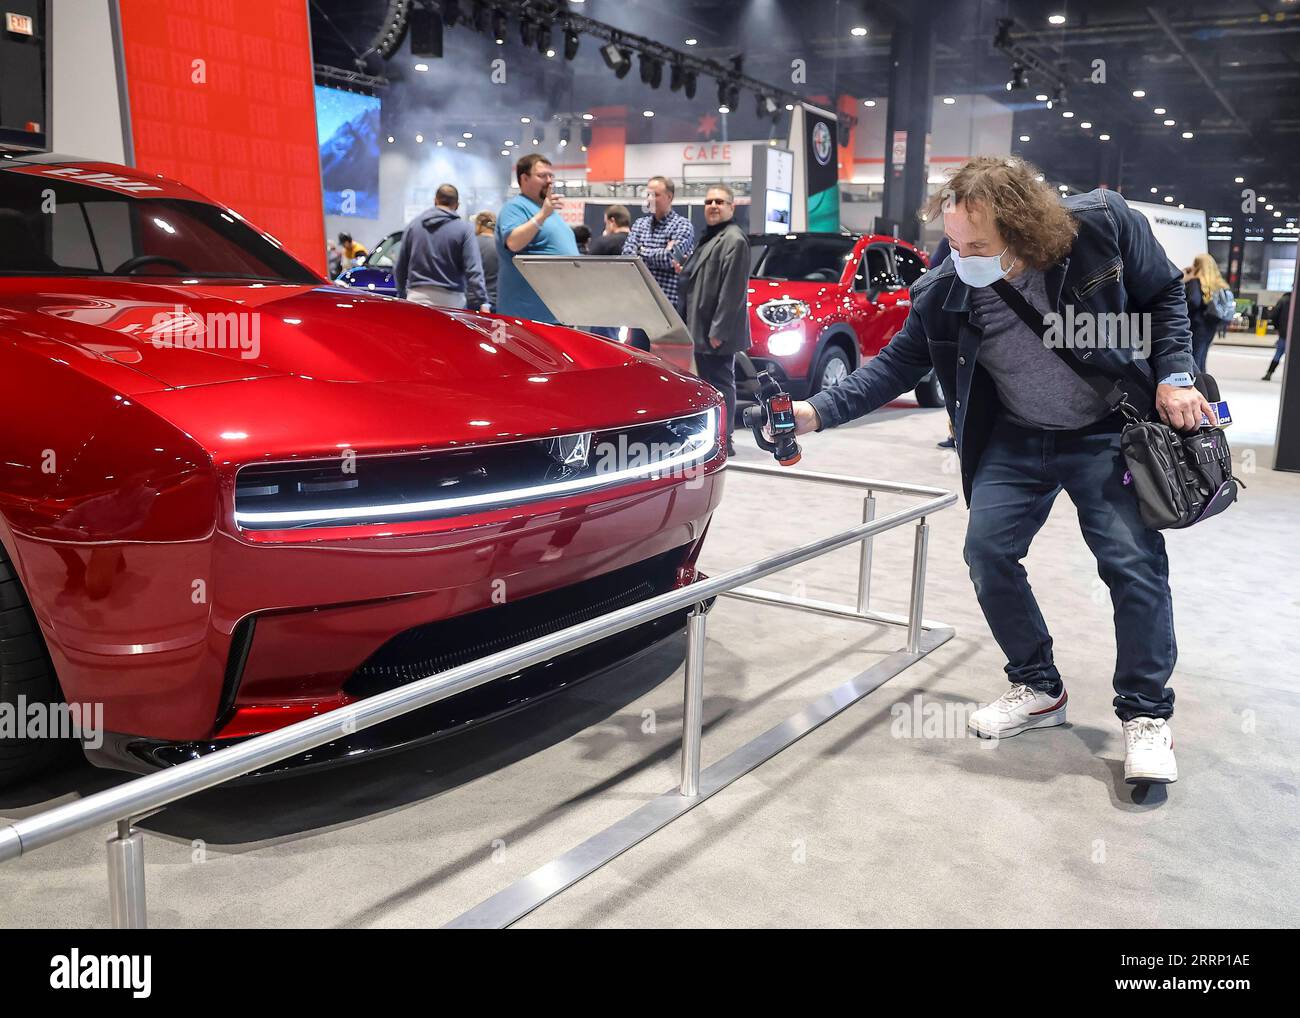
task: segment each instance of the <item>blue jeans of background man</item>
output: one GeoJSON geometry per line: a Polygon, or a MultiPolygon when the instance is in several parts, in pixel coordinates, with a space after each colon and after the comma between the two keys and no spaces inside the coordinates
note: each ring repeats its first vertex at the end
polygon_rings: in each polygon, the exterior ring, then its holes
{"type": "MultiPolygon", "coordinates": [[[[1063,489],[1076,507],[1080,529],[1112,598],[1117,656],[1113,679],[1115,712],[1124,720],[1139,716],[1169,718],[1173,711],[1174,693],[1167,685],[1177,657],[1164,537],[1142,523],[1134,493],[1123,483],[1126,467],[1121,453],[1118,414],[1097,425],[1074,432],[1027,429],[1000,417],[977,467],[973,483],[965,556],[982,610],[994,637],[1007,659],[1006,672],[1012,683],[1025,683],[1046,692],[1054,692],[1061,678],[1053,661],[1052,640],[1021,563],[1058,494],[1063,489]]],[[[1089,576],[1067,576],[1064,603],[1089,597],[1092,585],[1089,576]]]]}

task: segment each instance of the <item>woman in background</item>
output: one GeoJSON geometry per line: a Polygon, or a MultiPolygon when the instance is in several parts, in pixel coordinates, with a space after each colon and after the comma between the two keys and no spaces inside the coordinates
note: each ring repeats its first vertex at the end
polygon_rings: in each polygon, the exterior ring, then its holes
{"type": "Polygon", "coordinates": [[[497,302],[497,288],[499,263],[495,243],[496,216],[490,211],[482,211],[476,215],[474,219],[476,240],[479,246],[485,281],[485,286],[489,304],[495,312],[497,302]]]}
{"type": "Polygon", "coordinates": [[[1286,351],[1288,323],[1292,292],[1288,291],[1279,300],[1272,310],[1271,319],[1275,327],[1278,337],[1273,358],[1262,380],[1270,381],[1275,371],[1279,365],[1286,351]]]}
{"type": "Polygon", "coordinates": [[[1213,341],[1220,319],[1214,314],[1213,301],[1215,293],[1229,288],[1213,258],[1209,253],[1202,253],[1195,256],[1192,267],[1184,269],[1183,275],[1192,333],[1192,352],[1198,373],[1205,371],[1209,348],[1213,341]]]}

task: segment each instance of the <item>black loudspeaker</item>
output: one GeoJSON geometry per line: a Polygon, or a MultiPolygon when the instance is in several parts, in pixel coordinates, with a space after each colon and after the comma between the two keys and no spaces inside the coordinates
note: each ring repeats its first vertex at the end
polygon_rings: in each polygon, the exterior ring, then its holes
{"type": "Polygon", "coordinates": [[[416,6],[411,9],[409,17],[409,34],[412,57],[443,58],[443,21],[440,13],[426,6],[416,6]]]}

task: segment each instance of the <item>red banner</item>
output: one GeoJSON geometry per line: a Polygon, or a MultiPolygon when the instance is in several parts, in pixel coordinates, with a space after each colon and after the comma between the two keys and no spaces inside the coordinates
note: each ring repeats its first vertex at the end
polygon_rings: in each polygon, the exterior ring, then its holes
{"type": "Polygon", "coordinates": [[[135,165],[143,171],[166,174],[235,209],[313,269],[325,272],[325,240],[315,118],[310,30],[305,0],[195,0],[183,4],[168,0],[119,0],[135,165]]]}

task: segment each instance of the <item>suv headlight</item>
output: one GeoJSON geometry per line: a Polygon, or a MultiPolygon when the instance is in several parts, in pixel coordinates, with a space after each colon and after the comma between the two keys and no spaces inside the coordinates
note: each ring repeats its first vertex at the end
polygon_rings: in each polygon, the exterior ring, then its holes
{"type": "Polygon", "coordinates": [[[810,309],[808,304],[804,301],[787,298],[782,298],[765,302],[758,307],[757,312],[760,320],[771,326],[784,326],[808,316],[810,309]]]}

